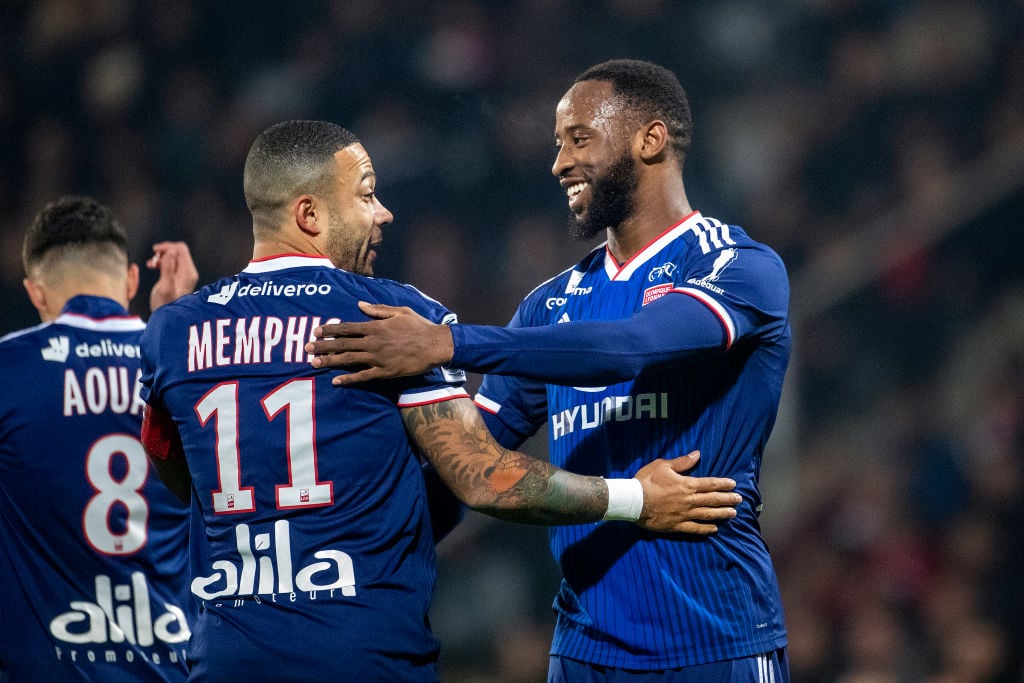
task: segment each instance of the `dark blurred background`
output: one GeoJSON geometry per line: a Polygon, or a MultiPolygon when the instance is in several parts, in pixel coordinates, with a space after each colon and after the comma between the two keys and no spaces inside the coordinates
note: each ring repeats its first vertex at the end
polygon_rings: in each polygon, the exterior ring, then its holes
{"type": "MultiPolygon", "coordinates": [[[[762,522],[782,583],[789,627],[791,664],[796,681],[963,683],[1024,680],[1024,480],[1024,234],[1024,3],[1020,0],[647,0],[397,1],[5,0],[0,7],[0,313],[4,332],[39,322],[21,288],[20,242],[25,228],[41,205],[65,192],[88,193],[111,205],[131,231],[137,262],[162,238],[189,241],[204,283],[243,268],[251,252],[251,225],[240,188],[243,159],[254,136],[276,120],[323,117],[349,127],[361,137],[379,173],[378,194],[396,216],[377,267],[378,275],[413,283],[470,322],[504,324],[529,289],[573,263],[592,246],[567,239],[565,199],[552,175],[554,106],[577,72],[608,57],[643,57],[674,69],[692,99],[696,140],[685,173],[689,199],[703,213],[740,226],[779,252],[790,269],[795,348],[784,400],[762,476],[767,499],[762,522]]],[[[433,621],[442,642],[444,679],[451,682],[511,683],[543,680],[558,573],[547,551],[545,529],[498,522],[473,514],[442,546],[433,621]]],[[[543,456],[546,442],[537,437],[528,449],[543,456]]],[[[135,312],[148,316],[144,294],[135,312]]]]}

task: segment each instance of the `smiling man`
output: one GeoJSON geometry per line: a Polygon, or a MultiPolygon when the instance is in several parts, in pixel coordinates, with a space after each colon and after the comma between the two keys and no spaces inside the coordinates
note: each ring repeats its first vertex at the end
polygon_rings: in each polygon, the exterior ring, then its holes
{"type": "Polygon", "coordinates": [[[736,518],[722,524],[717,534],[696,539],[649,534],[628,525],[568,526],[551,529],[551,547],[565,577],[554,603],[557,623],[551,650],[549,681],[673,681],[677,683],[788,680],[782,603],[771,559],[757,523],[762,504],[758,483],[764,449],[775,420],[791,346],[786,268],[776,254],[742,230],[692,210],[685,192],[682,171],[693,133],[688,97],[672,72],[649,62],[613,59],[582,72],[556,106],[555,135],[558,152],[552,171],[566,194],[572,233],[585,238],[605,231],[608,240],[572,267],[537,287],[527,296],[506,328],[466,325],[435,325],[405,310],[362,303],[361,310],[382,320],[324,325],[308,349],[318,354],[313,365],[351,369],[333,380],[341,386],[443,366],[488,373],[476,399],[492,432],[505,447],[514,447],[547,424],[551,463],[602,476],[627,476],[654,454],[702,450],[699,472],[734,478],[743,500],[736,518]]]}
{"type": "Polygon", "coordinates": [[[407,306],[434,321],[451,320],[453,314],[409,285],[371,277],[376,248],[393,217],[376,196],[376,178],[370,156],[352,133],[327,121],[285,121],[262,132],[249,151],[244,174],[245,197],[253,217],[254,255],[247,269],[158,310],[142,340],[142,397],[148,402],[142,440],[163,479],[181,498],[192,501],[191,590],[202,606],[188,650],[192,679],[208,681],[435,681],[438,647],[427,618],[435,570],[434,539],[418,453],[422,453],[458,497],[473,509],[524,523],[600,525],[601,520],[629,520],[651,531],[715,532],[717,523],[732,517],[739,499],[727,478],[695,478],[678,475],[696,462],[696,455],[652,462],[625,478],[576,475],[497,445],[464,388],[464,373],[433,370],[417,377],[337,390],[331,386],[332,371],[312,369],[303,347],[326,314],[355,318],[361,298],[407,306]]]}

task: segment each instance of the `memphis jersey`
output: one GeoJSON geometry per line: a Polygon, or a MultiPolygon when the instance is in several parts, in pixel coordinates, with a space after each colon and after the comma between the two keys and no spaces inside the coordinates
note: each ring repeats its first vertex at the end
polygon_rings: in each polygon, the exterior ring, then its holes
{"type": "Polygon", "coordinates": [[[722,352],[642,372],[636,379],[609,386],[547,386],[511,377],[488,375],[476,399],[497,434],[528,435],[547,422],[551,463],[578,473],[630,478],[647,462],[700,450],[701,458],[693,476],[733,477],[743,498],[737,517],[721,525],[716,535],[697,537],[651,533],[625,521],[556,527],[551,530],[551,547],[565,577],[554,604],[557,622],[551,653],[596,664],[631,669],[673,668],[769,652],[785,645],[783,611],[773,567],[756,519],[762,503],[757,483],[763,450],[774,422],[789,354],[788,283],[782,262],[770,249],[751,240],[741,229],[694,213],[658,237],[626,263],[620,266],[602,244],[575,267],[538,287],[522,302],[510,326],[541,326],[573,321],[623,319],[661,296],[688,296],[699,300],[715,314],[722,333],[722,352]]]}
{"type": "Polygon", "coordinates": [[[335,371],[313,368],[303,347],[319,324],[367,318],[356,308],[359,300],[409,307],[439,323],[455,316],[409,285],[354,275],[334,267],[327,258],[289,255],[251,262],[240,275],[222,280],[157,310],[143,338],[143,398],[168,410],[180,433],[193,484],[193,523],[190,552],[191,591],[202,604],[189,654],[195,676],[226,673],[243,680],[434,680],[439,646],[429,628],[427,615],[435,574],[435,554],[420,465],[405,432],[399,408],[466,396],[462,376],[436,370],[418,377],[339,388],[330,383],[335,371]]]}
{"type": "Polygon", "coordinates": [[[0,666],[10,681],[180,681],[186,678],[185,653],[194,606],[184,576],[187,565],[188,510],[163,485],[151,468],[139,438],[143,405],[138,390],[142,321],[111,299],[81,295],[71,299],[55,320],[0,339],[0,541],[0,666]]]}

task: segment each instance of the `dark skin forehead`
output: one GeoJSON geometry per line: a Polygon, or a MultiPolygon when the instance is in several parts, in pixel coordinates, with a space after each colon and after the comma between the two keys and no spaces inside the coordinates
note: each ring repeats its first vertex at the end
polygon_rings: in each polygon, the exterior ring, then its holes
{"type": "Polygon", "coordinates": [[[622,129],[628,117],[628,113],[621,98],[615,96],[613,84],[609,81],[587,80],[574,84],[565,94],[556,107],[556,122],[555,137],[560,138],[579,130],[589,130],[598,131],[613,139],[622,133],[622,129]]]}

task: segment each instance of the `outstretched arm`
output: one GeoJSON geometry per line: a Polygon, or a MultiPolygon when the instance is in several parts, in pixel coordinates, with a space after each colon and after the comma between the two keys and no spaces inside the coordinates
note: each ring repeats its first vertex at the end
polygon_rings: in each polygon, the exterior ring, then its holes
{"type": "Polygon", "coordinates": [[[163,305],[193,291],[198,280],[198,273],[187,245],[183,242],[171,242],[167,241],[158,243],[153,246],[154,255],[146,262],[149,269],[159,269],[159,278],[152,288],[150,296],[150,308],[151,312],[163,305]]]}
{"type": "Polygon", "coordinates": [[[735,516],[740,496],[732,491],[736,482],[725,478],[697,478],[680,476],[697,462],[697,453],[669,460],[659,459],[642,467],[633,480],[606,480],[600,477],[577,475],[521,453],[503,448],[495,442],[472,402],[462,398],[402,409],[403,417],[408,432],[451,490],[472,509],[512,521],[536,524],[577,524],[609,519],[626,519],[652,531],[710,534],[716,532],[718,524],[735,516]],[[640,498],[632,498],[635,482],[639,482],[640,498]]]}
{"type": "Polygon", "coordinates": [[[460,324],[451,326],[434,324],[408,308],[360,303],[360,309],[376,319],[368,322],[325,325],[314,331],[319,340],[306,346],[315,367],[352,368],[352,372],[335,377],[334,384],[340,386],[370,380],[418,374],[431,367],[448,366],[481,373],[513,375],[555,383],[615,383],[635,377],[645,369],[725,348],[726,340],[722,322],[703,304],[687,295],[667,295],[640,310],[628,319],[602,321],[586,321],[535,327],[498,327],[460,324]]]}

